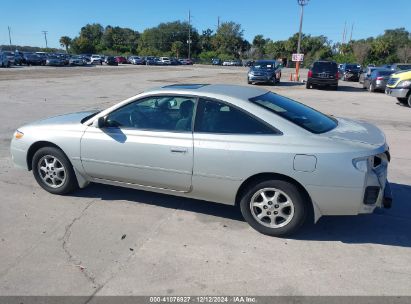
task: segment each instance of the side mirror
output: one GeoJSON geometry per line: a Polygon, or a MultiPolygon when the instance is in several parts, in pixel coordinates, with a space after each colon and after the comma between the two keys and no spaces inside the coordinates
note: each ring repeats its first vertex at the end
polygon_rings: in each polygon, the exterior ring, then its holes
{"type": "Polygon", "coordinates": [[[102,128],[106,126],[106,118],[104,117],[99,117],[98,119],[93,122],[93,126],[97,128],[102,128]]]}

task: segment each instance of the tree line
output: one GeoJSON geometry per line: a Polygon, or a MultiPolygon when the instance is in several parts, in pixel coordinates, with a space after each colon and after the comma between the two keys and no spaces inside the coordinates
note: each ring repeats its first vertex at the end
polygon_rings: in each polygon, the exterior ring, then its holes
{"type": "MultiPolygon", "coordinates": [[[[273,59],[284,58],[291,59],[291,54],[296,52],[298,39],[298,32],[286,40],[274,41],[259,34],[250,42],[244,38],[244,31],[239,23],[231,22],[223,22],[216,31],[209,29],[204,30],[200,33],[196,28],[186,22],[178,21],[173,22],[161,23],[155,27],[145,29],[142,33],[129,28],[108,26],[104,27],[100,24],[88,24],[82,27],[78,36],[73,38],[66,36],[60,37],[60,44],[69,52],[78,54],[87,53],[112,54],[133,55],[131,54],[159,56],[188,57],[189,48],[188,43],[190,42],[191,57],[209,63],[212,58],[229,59],[273,59]]],[[[382,35],[365,39],[352,40],[347,43],[334,43],[325,36],[312,36],[308,34],[302,34],[301,50],[305,55],[304,65],[308,65],[318,59],[330,59],[340,62],[367,64],[383,64],[397,62],[411,62],[411,33],[404,28],[386,29],[382,35]]]]}

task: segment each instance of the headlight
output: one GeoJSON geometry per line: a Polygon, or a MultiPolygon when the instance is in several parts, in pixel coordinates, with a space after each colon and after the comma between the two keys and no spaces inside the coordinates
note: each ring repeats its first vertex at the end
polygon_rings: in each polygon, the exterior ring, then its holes
{"type": "Polygon", "coordinates": [[[365,157],[354,159],[353,160],[352,162],[354,167],[358,170],[362,172],[367,172],[368,170],[369,160],[368,162],[368,157],[365,157]]]}
{"type": "Polygon", "coordinates": [[[251,70],[248,74],[251,76],[254,76],[254,72],[252,71],[251,70]]]}
{"type": "Polygon", "coordinates": [[[397,86],[397,88],[407,88],[411,86],[411,80],[403,80],[405,81],[401,81],[397,86]]]}
{"type": "Polygon", "coordinates": [[[14,138],[17,139],[21,139],[24,135],[24,133],[18,130],[16,130],[14,134],[14,138]]]}

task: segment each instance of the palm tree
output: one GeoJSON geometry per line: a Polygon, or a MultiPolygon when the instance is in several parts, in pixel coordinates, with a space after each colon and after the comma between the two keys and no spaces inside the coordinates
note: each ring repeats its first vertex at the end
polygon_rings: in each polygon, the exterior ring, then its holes
{"type": "Polygon", "coordinates": [[[66,36],[62,36],[59,41],[61,46],[64,47],[65,47],[67,53],[68,53],[68,49],[72,42],[72,39],[70,37],[66,36]]]}

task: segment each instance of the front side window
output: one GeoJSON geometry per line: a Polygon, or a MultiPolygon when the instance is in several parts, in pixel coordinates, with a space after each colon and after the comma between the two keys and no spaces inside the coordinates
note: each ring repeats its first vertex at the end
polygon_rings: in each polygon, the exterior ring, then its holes
{"type": "Polygon", "coordinates": [[[227,134],[277,134],[274,130],[264,123],[244,112],[234,107],[218,101],[204,99],[200,98],[196,114],[195,132],[197,132],[227,134]]]}
{"type": "Polygon", "coordinates": [[[265,108],[270,111],[313,133],[318,134],[327,132],[333,129],[338,125],[336,120],[309,107],[298,102],[274,93],[269,92],[265,94],[251,98],[250,101],[265,108]]]}
{"type": "Polygon", "coordinates": [[[130,103],[110,113],[106,118],[106,123],[108,127],[112,127],[129,128],[162,131],[191,132],[192,126],[193,111],[196,100],[196,98],[179,96],[157,96],[153,97],[150,97],[130,103]]]}

